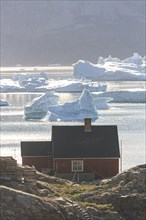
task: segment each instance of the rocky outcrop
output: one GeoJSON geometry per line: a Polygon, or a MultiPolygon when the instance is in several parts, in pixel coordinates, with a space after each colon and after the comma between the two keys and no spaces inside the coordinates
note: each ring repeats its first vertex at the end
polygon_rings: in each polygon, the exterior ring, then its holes
{"type": "Polygon", "coordinates": [[[32,219],[39,220],[41,219],[46,220],[50,219],[55,220],[61,220],[65,219],[65,215],[63,215],[59,208],[60,208],[58,204],[54,202],[50,201],[45,202],[45,201],[38,197],[31,194],[24,193],[24,192],[12,189],[4,186],[0,186],[1,204],[1,219],[4,220],[21,220],[19,219],[28,220],[34,220],[32,219]]]}
{"type": "MultiPolygon", "coordinates": [[[[9,180],[1,181],[0,190],[0,203],[1,207],[0,220],[17,220],[21,219],[26,220],[41,220],[39,219],[48,220],[95,220],[144,220],[146,217],[146,211],[145,207],[146,201],[146,165],[141,165],[130,169],[110,179],[96,181],[91,183],[75,184],[73,182],[61,179],[36,172],[36,183],[35,185],[30,182],[24,182],[13,180],[9,180]]],[[[21,173],[27,167],[19,167],[21,173]]]]}
{"type": "Polygon", "coordinates": [[[98,184],[97,189],[94,191],[82,194],[80,196],[81,201],[85,201],[91,203],[93,202],[97,204],[112,204],[112,205],[117,213],[126,220],[144,220],[146,217],[146,210],[145,206],[146,202],[146,165],[142,165],[135,167],[128,170],[108,180],[104,180],[99,183],[98,184]]]}

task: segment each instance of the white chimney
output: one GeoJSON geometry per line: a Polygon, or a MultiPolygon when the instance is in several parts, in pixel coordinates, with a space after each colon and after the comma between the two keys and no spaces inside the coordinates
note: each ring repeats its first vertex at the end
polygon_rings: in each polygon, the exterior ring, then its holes
{"type": "Polygon", "coordinates": [[[84,131],[87,132],[91,132],[92,131],[91,124],[91,120],[93,119],[89,118],[85,118],[84,121],[84,131]]]}

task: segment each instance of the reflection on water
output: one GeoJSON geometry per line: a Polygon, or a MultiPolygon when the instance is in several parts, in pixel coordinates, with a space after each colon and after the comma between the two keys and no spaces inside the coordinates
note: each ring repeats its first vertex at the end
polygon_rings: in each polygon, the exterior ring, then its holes
{"type": "Polygon", "coordinates": [[[29,93],[31,94],[27,93],[2,93],[1,95],[1,99],[4,99],[8,101],[11,106],[20,106],[22,107],[29,103],[36,97],[41,95],[43,93],[29,93]]]}
{"type": "MultiPolygon", "coordinates": [[[[4,99],[8,101],[11,106],[17,106],[17,107],[19,106],[23,107],[32,102],[33,99],[45,93],[2,93],[1,95],[1,99],[4,99]]],[[[59,97],[59,102],[62,103],[75,100],[76,99],[81,95],[78,93],[56,93],[59,97]]]]}
{"type": "Polygon", "coordinates": [[[146,89],[146,83],[143,81],[134,81],[136,82],[128,81],[120,81],[116,82],[107,82],[108,87],[107,89],[111,91],[116,90],[128,89],[126,90],[130,89],[146,89]]]}
{"type": "MultiPolygon", "coordinates": [[[[10,102],[11,105],[6,107],[1,107],[1,113],[0,117],[1,125],[1,143],[0,155],[10,155],[16,158],[21,163],[20,142],[23,140],[51,140],[51,129],[52,125],[64,124],[67,125],[82,124],[77,122],[55,122],[33,121],[26,121],[23,116],[24,116],[24,106],[34,98],[41,93],[33,93],[27,94],[24,93],[20,94],[2,94],[1,98],[6,99],[10,102]]],[[[131,167],[145,162],[145,145],[146,119],[145,115],[146,111],[145,109],[146,105],[145,104],[111,103],[111,109],[99,111],[99,119],[93,124],[100,125],[109,125],[114,124],[118,125],[119,141],[122,140],[123,156],[122,154],[123,166],[123,170],[131,167]]],[[[75,100],[79,94],[59,93],[60,101],[63,102],[75,100]]]]}
{"type": "MultiPolygon", "coordinates": [[[[45,93],[41,93],[35,92],[37,93],[1,93],[1,99],[3,99],[7,100],[10,104],[10,105],[17,106],[24,106],[32,101],[35,97],[39,96],[45,93]]],[[[111,91],[115,90],[130,89],[146,89],[146,83],[144,82],[123,82],[119,81],[121,82],[105,82],[106,85],[107,83],[107,90],[111,91]]],[[[55,93],[59,95],[59,101],[62,103],[75,100],[76,99],[79,97],[80,93],[55,93]]]]}

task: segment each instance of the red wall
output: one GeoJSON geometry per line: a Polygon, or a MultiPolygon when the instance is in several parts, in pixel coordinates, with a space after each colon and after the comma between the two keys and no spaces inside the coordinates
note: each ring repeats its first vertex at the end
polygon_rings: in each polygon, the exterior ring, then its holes
{"type": "Polygon", "coordinates": [[[49,164],[49,158],[47,157],[22,157],[22,165],[34,166],[36,169],[36,170],[41,171],[42,168],[48,168],[49,164]]]}
{"type": "MultiPolygon", "coordinates": [[[[95,178],[110,177],[114,176],[119,173],[119,159],[80,159],[84,161],[84,173],[95,173],[95,178]]],[[[37,169],[35,170],[41,171],[42,168],[49,168],[49,158],[47,157],[22,157],[22,165],[34,166],[37,169]]],[[[54,171],[57,173],[71,173],[71,159],[54,159],[54,171]]]]}
{"type": "MultiPolygon", "coordinates": [[[[84,161],[84,173],[95,173],[95,178],[107,177],[111,177],[114,176],[119,173],[119,159],[80,159],[84,161]]],[[[54,171],[56,171],[56,173],[71,173],[71,159],[54,159],[54,171]]]]}

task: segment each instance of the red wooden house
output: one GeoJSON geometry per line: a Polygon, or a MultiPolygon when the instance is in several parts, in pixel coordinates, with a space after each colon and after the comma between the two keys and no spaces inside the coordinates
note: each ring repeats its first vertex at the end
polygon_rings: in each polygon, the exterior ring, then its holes
{"type": "Polygon", "coordinates": [[[119,172],[119,160],[120,156],[117,126],[113,125],[105,126],[91,126],[91,122],[90,118],[85,120],[85,125],[81,126],[52,126],[52,140],[49,142],[21,142],[21,149],[22,161],[23,165],[33,165],[39,170],[48,172],[53,171],[54,175],[64,178],[71,179],[76,178],[81,181],[84,180],[88,180],[90,181],[94,179],[111,177],[115,175],[119,172]]]}
{"type": "Polygon", "coordinates": [[[38,171],[42,172],[46,172],[48,173],[52,171],[53,167],[52,149],[52,142],[50,141],[27,141],[23,142],[25,141],[21,142],[21,151],[22,161],[22,165],[34,166],[38,171]]]}

